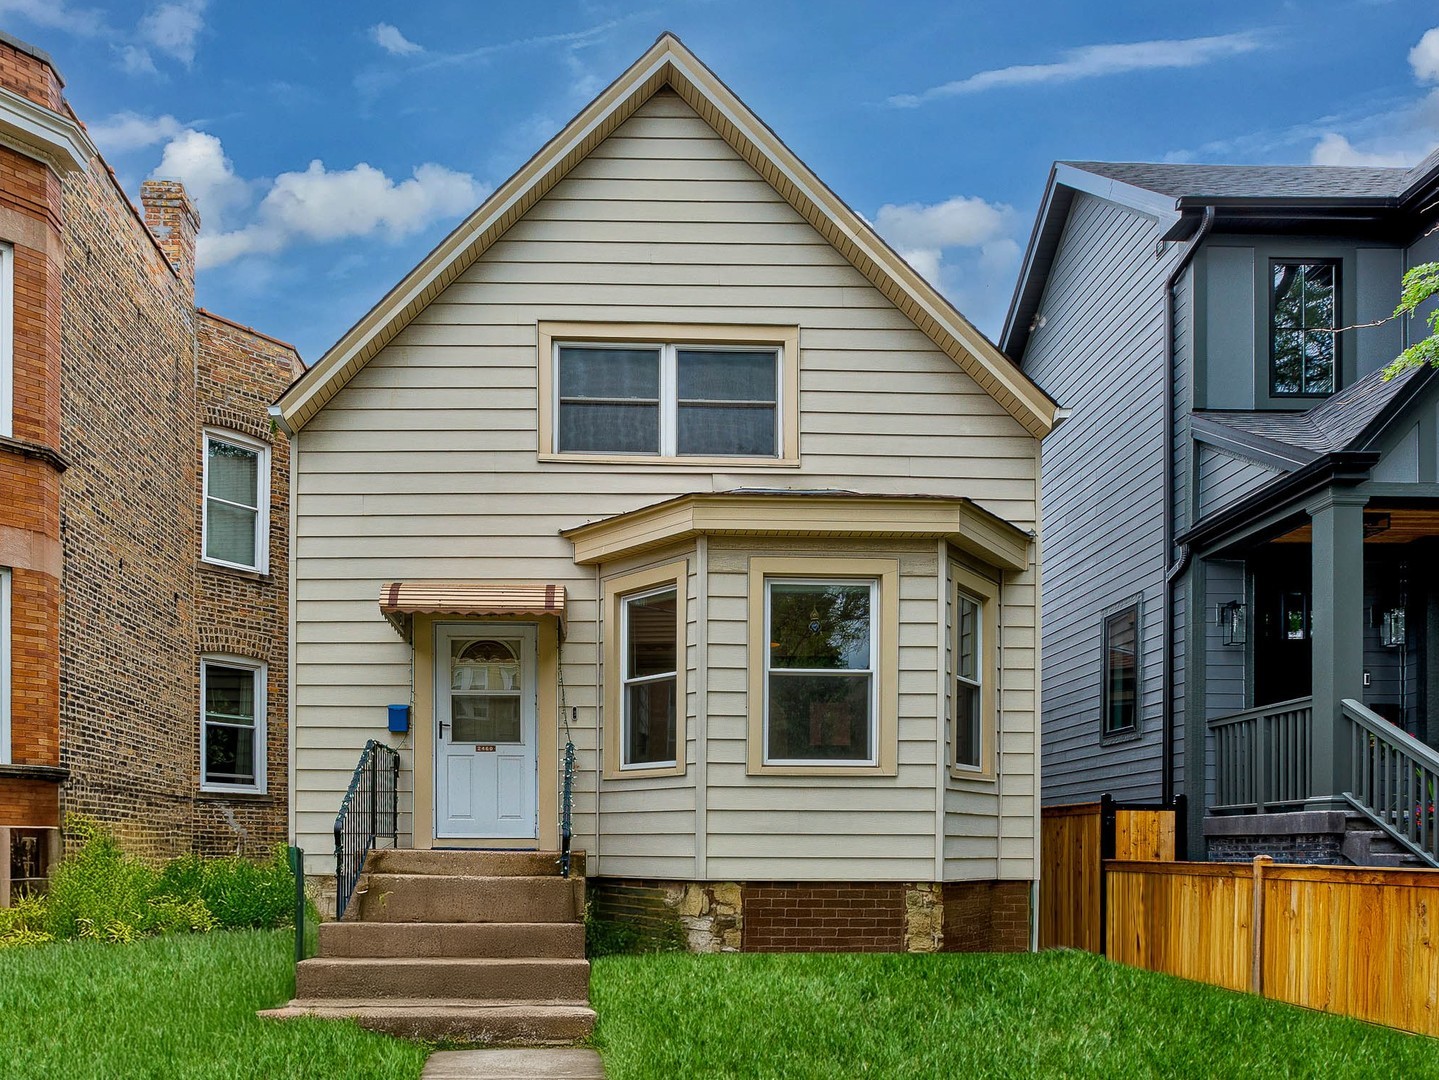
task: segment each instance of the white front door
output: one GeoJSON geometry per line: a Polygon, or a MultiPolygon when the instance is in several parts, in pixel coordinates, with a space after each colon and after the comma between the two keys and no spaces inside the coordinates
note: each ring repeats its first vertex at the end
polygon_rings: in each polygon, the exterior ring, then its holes
{"type": "Polygon", "coordinates": [[[537,838],[536,629],[532,626],[479,622],[436,625],[436,759],[435,764],[436,838],[537,838]]]}

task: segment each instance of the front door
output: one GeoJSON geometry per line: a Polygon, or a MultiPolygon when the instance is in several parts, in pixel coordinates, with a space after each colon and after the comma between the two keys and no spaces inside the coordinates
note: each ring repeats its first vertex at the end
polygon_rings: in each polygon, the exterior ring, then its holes
{"type": "Polygon", "coordinates": [[[436,631],[436,759],[435,764],[436,838],[529,839],[537,837],[536,700],[536,629],[531,626],[497,623],[440,624],[436,631]]]}

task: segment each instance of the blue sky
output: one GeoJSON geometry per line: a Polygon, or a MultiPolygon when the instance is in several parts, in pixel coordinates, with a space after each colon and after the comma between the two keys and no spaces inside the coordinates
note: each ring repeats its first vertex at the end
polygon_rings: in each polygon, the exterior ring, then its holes
{"type": "Polygon", "coordinates": [[[1216,1],[1176,6],[1143,0],[1078,3],[786,3],[722,0],[637,4],[551,0],[545,4],[422,0],[412,4],[193,0],[0,0],[0,28],[51,52],[67,81],[67,96],[133,198],[146,176],[180,177],[190,186],[204,218],[198,300],[205,307],[294,342],[311,363],[455,224],[667,28],[676,31],[837,193],[868,219],[990,336],[997,334],[1050,162],[1065,158],[1273,163],[1412,164],[1439,143],[1439,9],[1415,0],[1216,1]]]}

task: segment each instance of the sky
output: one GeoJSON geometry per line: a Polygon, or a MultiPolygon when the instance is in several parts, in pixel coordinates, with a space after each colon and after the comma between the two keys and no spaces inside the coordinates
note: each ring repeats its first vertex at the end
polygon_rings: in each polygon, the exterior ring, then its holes
{"type": "Polygon", "coordinates": [[[49,52],[66,80],[66,95],[133,201],[146,177],[183,179],[203,216],[196,301],[204,307],[293,343],[312,363],[459,222],[667,29],[674,31],[835,191],[992,338],[998,335],[1049,168],[1054,159],[1251,163],[1412,165],[1439,144],[1439,7],[1419,0],[1212,0],[1199,6],[1149,0],[982,2],[715,0],[643,4],[565,1],[422,0],[413,3],[190,0],[0,0],[0,28],[49,52]]]}

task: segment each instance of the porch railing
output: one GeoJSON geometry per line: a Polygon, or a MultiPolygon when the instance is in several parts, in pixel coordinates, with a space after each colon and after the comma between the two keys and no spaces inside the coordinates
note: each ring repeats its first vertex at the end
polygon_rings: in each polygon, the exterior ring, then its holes
{"type": "Polygon", "coordinates": [[[1439,753],[1350,698],[1341,703],[1351,744],[1352,789],[1344,797],[1405,848],[1431,865],[1439,866],[1439,821],[1436,817],[1436,806],[1439,802],[1439,753]]]}
{"type": "Polygon", "coordinates": [[[1216,793],[1213,811],[1262,813],[1299,806],[1311,795],[1312,697],[1287,701],[1213,719],[1208,723],[1215,740],[1216,793]]]}
{"type": "Polygon", "coordinates": [[[389,836],[393,845],[398,844],[398,792],[400,759],[397,751],[374,740],[369,740],[356,767],[336,818],[334,827],[337,889],[336,918],[344,918],[368,853],[376,847],[379,836],[389,836]]]}

